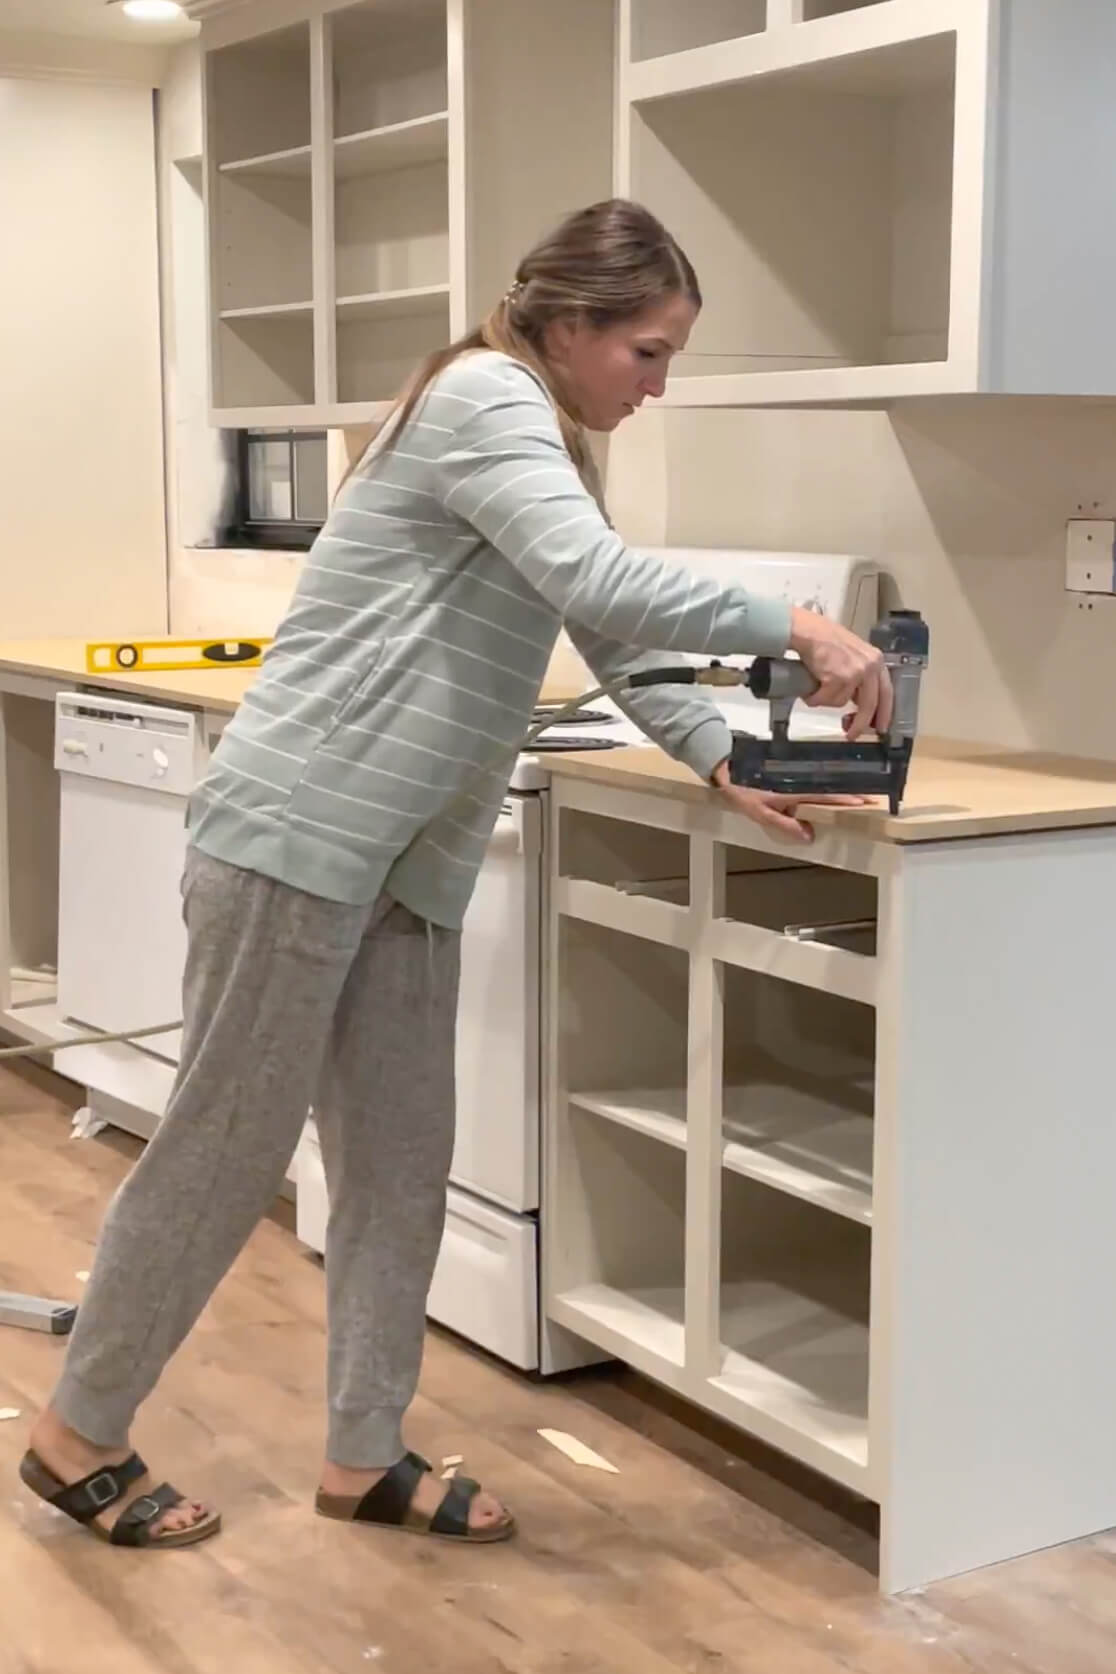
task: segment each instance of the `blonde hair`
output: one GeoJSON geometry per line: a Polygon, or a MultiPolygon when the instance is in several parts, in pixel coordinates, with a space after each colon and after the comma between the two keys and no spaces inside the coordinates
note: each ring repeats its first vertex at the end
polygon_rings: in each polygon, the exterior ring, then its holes
{"type": "Polygon", "coordinates": [[[556,318],[583,319],[597,329],[615,325],[678,293],[684,295],[699,309],[703,302],[694,269],[677,242],[647,209],[626,199],[610,199],[592,205],[567,217],[523,257],[516,270],[513,284],[479,326],[425,358],[397,397],[379,431],[355,468],[364,472],[391,450],[432,382],[462,353],[485,348],[501,351],[538,374],[552,400],[565,445],[591,493],[600,500],[599,481],[575,402],[547,361],[544,347],[547,328],[556,318]]]}

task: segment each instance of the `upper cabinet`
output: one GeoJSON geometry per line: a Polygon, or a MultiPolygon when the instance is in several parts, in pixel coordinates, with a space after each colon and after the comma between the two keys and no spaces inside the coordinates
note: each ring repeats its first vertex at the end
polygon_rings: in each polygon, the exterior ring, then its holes
{"type": "Polygon", "coordinates": [[[289,0],[258,0],[221,12],[206,24],[206,179],[211,299],[211,417],[224,425],[360,423],[374,417],[422,356],[479,321],[513,280],[515,263],[531,243],[563,214],[612,191],[614,16],[606,0],[385,0],[291,4],[289,0]]]}
{"type": "Polygon", "coordinates": [[[1107,213],[1116,124],[1110,81],[1116,57],[1116,4],[1111,0],[1043,0],[619,0],[619,100],[617,188],[658,213],[694,261],[706,300],[685,354],[678,356],[665,399],[681,406],[872,402],[943,393],[1116,394],[1116,236],[1107,213]]]}

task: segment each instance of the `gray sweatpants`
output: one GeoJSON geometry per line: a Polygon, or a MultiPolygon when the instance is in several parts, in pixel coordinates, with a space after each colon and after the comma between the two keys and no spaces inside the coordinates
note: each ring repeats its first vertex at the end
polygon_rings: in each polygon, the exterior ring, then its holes
{"type": "Polygon", "coordinates": [[[319,1131],[330,1202],[327,1244],[329,1459],[349,1467],[387,1466],[402,1456],[401,1419],[413,1396],[421,1363],[426,1299],[443,1228],[454,1119],[454,1042],[460,935],[426,923],[386,898],[365,909],[332,903],[190,850],[183,887],[188,940],[181,1063],[165,1118],[109,1208],[53,1404],[63,1421],[98,1446],[123,1446],[132,1419],[281,1185],[311,1105],[319,1131]]]}

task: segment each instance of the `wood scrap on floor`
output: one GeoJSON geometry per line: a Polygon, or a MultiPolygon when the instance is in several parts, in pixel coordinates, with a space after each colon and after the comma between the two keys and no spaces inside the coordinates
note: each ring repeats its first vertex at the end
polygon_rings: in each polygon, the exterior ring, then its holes
{"type": "Polygon", "coordinates": [[[577,1438],[565,1432],[551,1429],[539,1429],[538,1435],[576,1464],[619,1475],[619,1469],[577,1438]]]}

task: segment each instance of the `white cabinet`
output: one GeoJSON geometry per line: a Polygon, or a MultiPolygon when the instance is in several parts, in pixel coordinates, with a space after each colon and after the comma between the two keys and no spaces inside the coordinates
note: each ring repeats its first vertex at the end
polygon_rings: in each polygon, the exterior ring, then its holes
{"type": "Polygon", "coordinates": [[[612,163],[613,18],[610,0],[409,0],[251,0],[216,14],[205,24],[207,192],[211,294],[211,414],[221,424],[356,424],[375,418],[423,356],[479,322],[512,282],[516,262],[535,239],[568,211],[608,194],[612,163]]]}
{"type": "Polygon", "coordinates": [[[1079,0],[1069,29],[1061,0],[770,0],[762,4],[671,6],[664,0],[621,0],[619,189],[658,212],[689,254],[705,287],[705,307],[667,390],[667,400],[680,405],[842,403],[944,393],[1116,394],[1116,327],[1109,301],[1116,269],[1116,235],[1095,206],[1106,201],[1116,122],[1108,69],[1116,53],[1116,9],[1106,0],[1079,0]]]}
{"type": "Polygon", "coordinates": [[[881,1506],[880,1584],[896,1591],[1116,1524],[1116,1438],[1111,1415],[1116,1338],[1106,1325],[1116,1241],[1109,1204],[1116,1140],[1107,1113],[1112,912],[1093,913],[1116,889],[1116,850],[1110,829],[892,843],[821,827],[805,861],[710,802],[592,782],[570,759],[552,775],[541,1287],[545,1318],[881,1506]]]}

